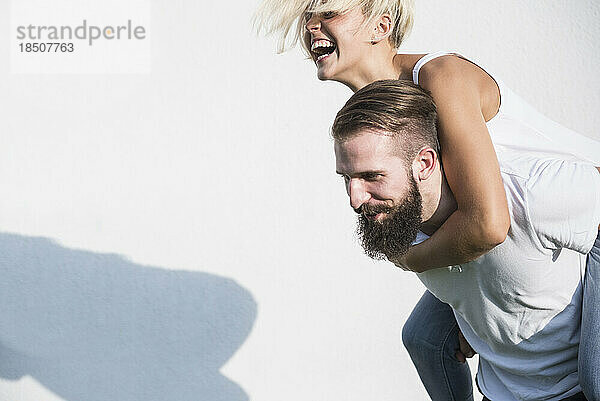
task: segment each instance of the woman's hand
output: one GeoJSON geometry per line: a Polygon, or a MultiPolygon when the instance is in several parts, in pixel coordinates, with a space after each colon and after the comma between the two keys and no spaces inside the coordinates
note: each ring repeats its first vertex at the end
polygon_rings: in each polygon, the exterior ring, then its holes
{"type": "Polygon", "coordinates": [[[389,259],[395,266],[405,271],[413,271],[408,265],[406,259],[406,255],[401,255],[403,256],[396,257],[389,259]]]}

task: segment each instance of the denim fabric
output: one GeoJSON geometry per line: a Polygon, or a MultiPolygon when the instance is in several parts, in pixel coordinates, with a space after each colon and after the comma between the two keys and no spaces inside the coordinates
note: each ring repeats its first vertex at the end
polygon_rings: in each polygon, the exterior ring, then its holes
{"type": "Polygon", "coordinates": [[[589,400],[600,401],[600,232],[591,251],[588,255],[584,283],[581,336],[579,351],[579,372],[580,384],[584,393],[589,400]]]}
{"type": "Polygon", "coordinates": [[[427,290],[414,309],[404,326],[402,334],[403,342],[432,401],[473,401],[473,387],[468,364],[459,362],[454,355],[459,346],[458,341],[458,326],[450,306],[438,300],[427,290]]]}
{"type": "MultiPolygon", "coordinates": [[[[590,401],[584,396],[585,395],[581,392],[574,395],[561,400],[562,401],[590,401]]],[[[491,400],[484,396],[482,401],[491,401],[491,400]]]]}

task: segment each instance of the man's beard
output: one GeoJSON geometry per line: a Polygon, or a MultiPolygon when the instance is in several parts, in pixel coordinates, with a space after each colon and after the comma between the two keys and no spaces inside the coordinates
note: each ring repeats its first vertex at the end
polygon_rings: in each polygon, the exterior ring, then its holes
{"type": "Polygon", "coordinates": [[[413,177],[409,177],[410,189],[402,203],[394,207],[389,207],[384,205],[378,206],[363,205],[357,212],[359,212],[357,231],[358,236],[366,255],[374,259],[381,260],[385,259],[392,260],[406,253],[415,239],[422,223],[422,198],[413,177]],[[364,214],[384,213],[388,214],[380,221],[369,219],[364,214]]]}

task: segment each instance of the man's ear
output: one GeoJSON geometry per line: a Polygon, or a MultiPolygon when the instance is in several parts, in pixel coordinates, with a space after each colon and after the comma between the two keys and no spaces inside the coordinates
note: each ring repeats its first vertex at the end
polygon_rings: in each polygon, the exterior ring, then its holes
{"type": "Polygon", "coordinates": [[[438,163],[438,159],[437,154],[431,147],[424,148],[418,153],[413,162],[413,169],[415,180],[420,181],[426,180],[433,174],[438,163]]]}
{"type": "Polygon", "coordinates": [[[393,29],[391,17],[388,14],[384,14],[375,20],[376,26],[375,24],[372,43],[374,44],[378,43],[383,40],[388,38],[391,34],[393,29]]]}

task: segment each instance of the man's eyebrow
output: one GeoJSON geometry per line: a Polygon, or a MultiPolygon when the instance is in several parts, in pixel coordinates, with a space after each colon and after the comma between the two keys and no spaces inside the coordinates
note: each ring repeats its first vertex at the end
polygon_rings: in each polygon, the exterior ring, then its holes
{"type": "Polygon", "coordinates": [[[352,175],[358,177],[369,175],[378,174],[385,174],[385,171],[383,170],[370,170],[358,172],[353,174],[349,174],[341,172],[336,170],[336,174],[344,176],[348,175],[352,175]]]}

